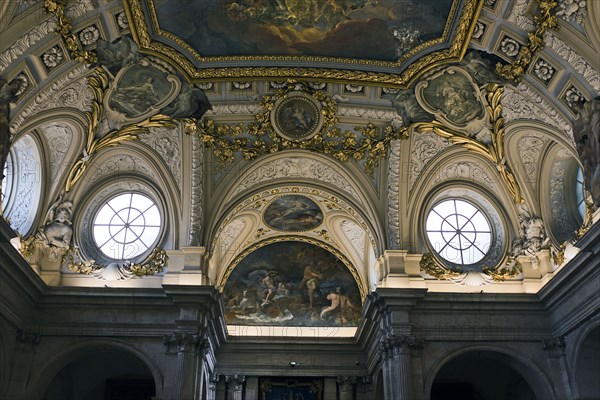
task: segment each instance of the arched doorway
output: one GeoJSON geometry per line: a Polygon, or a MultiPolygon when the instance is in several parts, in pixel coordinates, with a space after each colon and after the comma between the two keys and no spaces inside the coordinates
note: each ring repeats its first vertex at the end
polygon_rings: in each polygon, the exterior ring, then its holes
{"type": "Polygon", "coordinates": [[[580,400],[596,399],[600,398],[600,382],[597,377],[600,376],[600,325],[591,331],[586,337],[581,346],[578,352],[578,357],[575,366],[575,382],[580,400]]]}
{"type": "Polygon", "coordinates": [[[45,391],[44,400],[111,400],[124,399],[149,400],[156,395],[156,387],[151,371],[139,358],[127,352],[111,350],[103,350],[89,353],[65,365],[54,377],[45,391]]]}
{"type": "Polygon", "coordinates": [[[454,358],[442,366],[435,377],[431,390],[431,400],[533,400],[538,399],[528,381],[504,359],[508,356],[488,351],[476,351],[462,354],[454,358]]]}

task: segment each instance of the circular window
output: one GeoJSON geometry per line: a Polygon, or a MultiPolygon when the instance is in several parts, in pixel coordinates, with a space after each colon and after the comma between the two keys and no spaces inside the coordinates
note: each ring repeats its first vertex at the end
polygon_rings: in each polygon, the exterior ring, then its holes
{"type": "Polygon", "coordinates": [[[472,204],[463,200],[451,199],[437,203],[428,214],[426,222],[426,229],[427,237],[433,249],[445,260],[455,264],[464,265],[474,264],[483,259],[490,249],[492,238],[492,232],[490,224],[485,215],[476,207],[472,204]]]}
{"type": "Polygon", "coordinates": [[[143,195],[135,193],[125,193],[114,197],[103,205],[95,216],[93,224],[93,238],[96,245],[104,255],[113,259],[130,259],[143,253],[154,246],[160,234],[161,226],[161,216],[158,208],[154,201],[143,195]]]}

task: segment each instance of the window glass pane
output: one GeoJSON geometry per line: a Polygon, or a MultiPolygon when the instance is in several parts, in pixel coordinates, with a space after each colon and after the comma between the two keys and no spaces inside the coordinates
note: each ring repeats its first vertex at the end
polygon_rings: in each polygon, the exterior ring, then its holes
{"type": "Polygon", "coordinates": [[[127,193],[118,196],[110,200],[102,206],[96,215],[94,222],[93,235],[96,244],[105,256],[112,258],[124,260],[133,258],[143,253],[155,244],[159,237],[161,219],[159,210],[155,203],[149,198],[139,194],[127,193]]]}
{"type": "Polygon", "coordinates": [[[443,201],[435,205],[429,213],[426,224],[426,233],[431,246],[442,258],[453,263],[464,265],[474,264],[484,258],[490,248],[491,240],[491,228],[489,222],[481,211],[471,203],[457,199],[443,201]]]}

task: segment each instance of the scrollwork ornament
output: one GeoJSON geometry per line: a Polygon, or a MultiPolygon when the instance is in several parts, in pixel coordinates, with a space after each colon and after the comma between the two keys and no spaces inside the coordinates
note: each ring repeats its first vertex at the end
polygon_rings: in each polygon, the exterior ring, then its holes
{"type": "Polygon", "coordinates": [[[493,83],[487,85],[485,97],[486,102],[485,107],[491,132],[491,139],[490,143],[485,143],[452,128],[446,126],[439,121],[427,122],[418,122],[411,125],[412,130],[418,133],[422,133],[433,132],[439,136],[446,139],[451,143],[460,145],[483,156],[496,165],[497,170],[514,198],[516,203],[521,203],[522,200],[519,187],[515,177],[506,161],[504,146],[504,125],[505,121],[502,115],[502,108],[501,99],[504,92],[504,88],[497,84],[493,83]]]}
{"type": "Polygon", "coordinates": [[[504,64],[498,63],[496,66],[496,73],[503,78],[516,82],[520,81],[522,75],[525,74],[535,55],[538,52],[544,47],[543,41],[545,32],[549,29],[556,29],[558,25],[555,13],[558,3],[553,0],[539,0],[538,7],[539,15],[534,16],[535,26],[535,30],[528,33],[528,43],[520,47],[516,60],[509,64],[504,64]]]}
{"type": "Polygon", "coordinates": [[[161,114],[154,115],[140,122],[127,125],[119,129],[112,130],[107,133],[102,135],[98,135],[98,130],[104,114],[104,108],[103,104],[104,98],[109,89],[109,78],[107,72],[102,68],[96,68],[95,74],[88,78],[88,84],[93,93],[94,99],[91,106],[91,111],[86,113],[87,124],[86,133],[86,145],[80,158],[74,163],[69,172],[65,186],[65,192],[69,192],[83,175],[95,154],[106,148],[118,145],[122,142],[136,139],[138,134],[149,133],[151,128],[159,127],[174,128],[175,124],[172,118],[161,114]]]}
{"type": "Polygon", "coordinates": [[[419,264],[422,271],[438,279],[442,280],[446,280],[450,279],[455,278],[462,274],[461,269],[457,267],[453,268],[447,267],[440,265],[430,253],[425,253],[422,257],[419,264]]]}
{"type": "Polygon", "coordinates": [[[354,131],[337,129],[337,107],[335,101],[324,92],[312,89],[308,84],[289,79],[286,87],[277,91],[275,96],[265,95],[260,102],[262,111],[254,116],[255,122],[248,124],[232,124],[218,123],[208,118],[201,121],[187,119],[184,123],[186,133],[191,134],[197,132],[204,145],[212,150],[217,160],[222,163],[233,162],[239,153],[244,160],[252,160],[260,155],[279,152],[288,149],[302,149],[329,155],[340,161],[345,162],[351,159],[358,161],[364,160],[364,168],[367,173],[373,173],[380,160],[384,158],[392,140],[409,138],[407,127],[395,128],[390,125],[380,128],[370,124],[356,127],[354,131]],[[309,139],[301,140],[289,140],[277,134],[271,122],[271,116],[277,100],[293,91],[300,91],[312,97],[321,104],[321,117],[323,121],[320,131],[309,139]]]}

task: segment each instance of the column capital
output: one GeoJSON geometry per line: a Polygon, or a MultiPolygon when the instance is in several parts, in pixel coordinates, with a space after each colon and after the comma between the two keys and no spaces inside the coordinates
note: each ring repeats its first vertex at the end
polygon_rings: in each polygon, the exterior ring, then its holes
{"type": "Polygon", "coordinates": [[[564,336],[557,337],[548,339],[542,339],[542,345],[544,350],[548,353],[549,357],[556,358],[565,355],[565,351],[566,345],[564,336]]]}
{"type": "Polygon", "coordinates": [[[357,377],[355,376],[338,376],[337,379],[337,383],[341,386],[346,386],[351,385],[349,386],[356,384],[357,380],[357,377]]]}
{"type": "Polygon", "coordinates": [[[417,339],[415,335],[391,335],[380,342],[378,350],[382,354],[387,358],[393,356],[394,354],[398,354],[407,352],[411,350],[419,350],[423,348],[423,340],[417,339]]]}
{"type": "Polygon", "coordinates": [[[226,375],[224,380],[228,383],[232,383],[234,386],[233,390],[236,391],[240,391],[243,389],[243,385],[246,379],[246,375],[240,375],[237,374],[233,375],[226,375]]]}
{"type": "Polygon", "coordinates": [[[174,348],[176,352],[206,352],[209,348],[209,341],[201,334],[196,334],[177,332],[171,333],[173,334],[163,336],[163,343],[167,348],[168,351],[174,348]]]}

